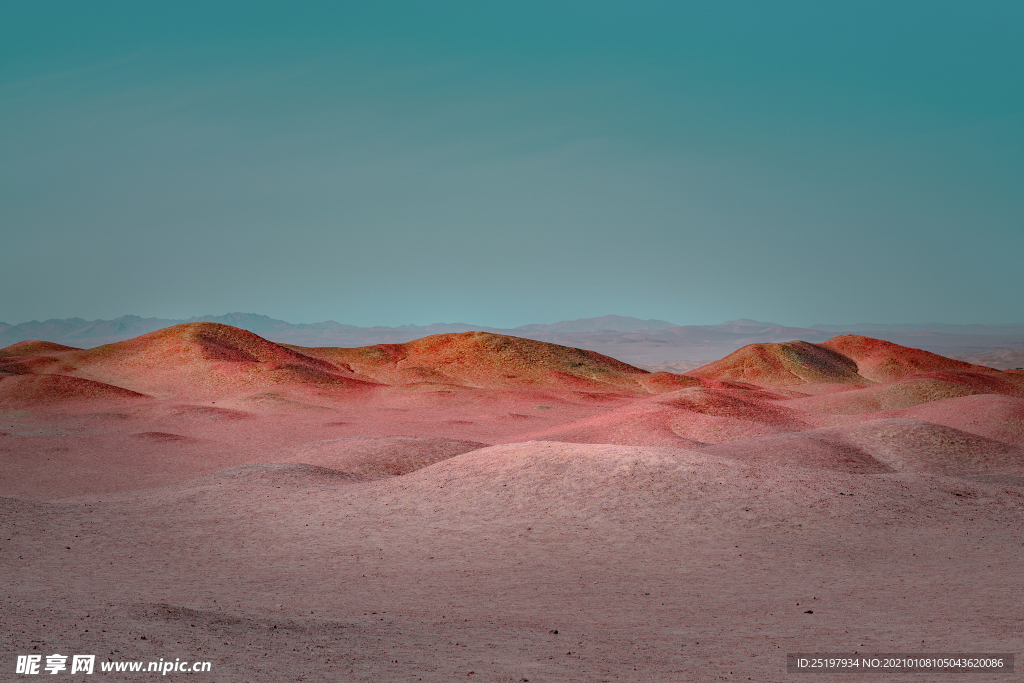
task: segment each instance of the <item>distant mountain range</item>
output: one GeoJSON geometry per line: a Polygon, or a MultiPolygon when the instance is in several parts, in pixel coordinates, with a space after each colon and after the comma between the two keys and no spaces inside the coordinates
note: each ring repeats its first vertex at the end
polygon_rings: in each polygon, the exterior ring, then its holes
{"type": "Polygon", "coordinates": [[[121,341],[185,322],[215,322],[245,329],[274,342],[310,347],[353,347],[384,343],[402,343],[434,334],[477,330],[511,335],[597,351],[640,366],[683,364],[720,359],[746,344],[800,340],[818,343],[843,333],[865,334],[902,345],[931,351],[950,357],[999,368],[1024,366],[1024,325],[885,324],[817,325],[805,328],[747,319],[732,320],[718,325],[680,326],[661,320],[649,320],[613,315],[504,329],[457,323],[437,323],[424,326],[362,327],[330,321],[295,324],[261,315],[248,313],[233,313],[217,316],[202,316],[179,320],[126,315],[112,320],[56,319],[15,324],[0,323],[0,348],[25,340],[43,340],[84,348],[121,341]]]}
{"type": "Polygon", "coordinates": [[[184,319],[143,318],[129,314],[112,320],[87,320],[76,318],[33,321],[12,325],[0,321],[0,347],[26,340],[44,340],[88,348],[131,338],[178,324],[194,322],[216,322],[248,330],[272,341],[306,345],[340,346],[342,342],[356,342],[360,345],[379,343],[400,343],[434,334],[475,330],[514,333],[524,337],[537,332],[596,333],[659,330],[678,327],[672,323],[659,320],[646,320],[615,315],[546,324],[525,325],[514,329],[492,328],[461,323],[437,323],[424,326],[407,325],[396,327],[379,326],[362,327],[330,321],[296,324],[253,313],[230,313],[219,316],[200,316],[184,319]],[[314,344],[321,341],[332,343],[314,344]]]}

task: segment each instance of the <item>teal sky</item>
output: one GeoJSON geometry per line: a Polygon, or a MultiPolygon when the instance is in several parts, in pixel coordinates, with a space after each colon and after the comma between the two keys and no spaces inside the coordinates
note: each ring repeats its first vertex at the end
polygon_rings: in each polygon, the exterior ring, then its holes
{"type": "Polygon", "coordinates": [[[872,322],[1024,323],[1024,3],[1016,2],[518,2],[44,2],[0,3],[0,319],[9,323],[57,317],[191,316],[244,310],[300,323],[331,319],[363,326],[460,321],[502,327],[616,313],[692,325],[745,317],[794,324],[872,322]]]}

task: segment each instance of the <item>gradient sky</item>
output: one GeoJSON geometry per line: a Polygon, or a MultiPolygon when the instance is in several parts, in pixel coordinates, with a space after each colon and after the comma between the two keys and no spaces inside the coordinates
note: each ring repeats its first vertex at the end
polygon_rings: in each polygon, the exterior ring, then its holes
{"type": "Polygon", "coordinates": [[[0,6],[0,319],[9,323],[56,317],[112,318],[126,313],[175,318],[244,310],[300,323],[329,319],[358,325],[458,322],[504,327],[613,313],[696,325],[743,317],[794,324],[872,322],[1024,323],[1024,2],[554,2],[374,2],[9,2],[0,6]]]}

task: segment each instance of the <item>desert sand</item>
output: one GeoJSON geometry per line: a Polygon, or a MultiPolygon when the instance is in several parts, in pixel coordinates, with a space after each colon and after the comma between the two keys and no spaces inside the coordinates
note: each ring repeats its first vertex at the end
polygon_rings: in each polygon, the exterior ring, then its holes
{"type": "MultiPolygon", "coordinates": [[[[90,350],[28,340],[0,350],[0,486],[5,680],[37,679],[13,674],[15,654],[88,653],[103,661],[184,659],[212,661],[211,674],[168,674],[193,681],[744,681],[845,680],[849,677],[786,674],[786,652],[1024,652],[1024,372],[1000,371],[853,334],[822,342],[757,343],[686,374],[645,371],[599,353],[498,334],[466,332],[351,350],[277,345],[242,329],[192,322],[90,350]]],[[[1019,674],[969,674],[969,681],[1019,681],[1019,674]]],[[[95,674],[98,680],[143,680],[156,674],[95,674]]],[[[935,676],[906,674],[872,680],[928,681],[935,676]]]]}

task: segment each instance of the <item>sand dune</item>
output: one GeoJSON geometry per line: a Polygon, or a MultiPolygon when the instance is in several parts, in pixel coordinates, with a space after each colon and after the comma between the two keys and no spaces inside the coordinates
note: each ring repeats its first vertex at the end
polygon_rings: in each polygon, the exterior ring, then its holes
{"type": "Polygon", "coordinates": [[[858,374],[857,364],[849,358],[824,346],[801,341],[755,344],[746,346],[718,361],[684,374],[693,377],[752,383],[759,386],[795,388],[813,393],[821,390],[814,387],[841,385],[869,385],[870,381],[858,374]]]}
{"type": "Polygon", "coordinates": [[[789,400],[785,404],[796,410],[829,414],[850,415],[908,408],[932,401],[976,394],[975,390],[962,384],[924,377],[912,377],[883,385],[854,390],[789,400]]]}
{"type": "Polygon", "coordinates": [[[809,649],[879,651],[1014,651],[1021,561],[1020,492],[1009,486],[922,475],[861,475],[743,463],[682,450],[535,442],[503,445],[469,452],[401,477],[364,481],[301,464],[255,464],[226,470],[187,484],[52,504],[0,498],[5,527],[0,627],[14,651],[97,652],[116,660],[154,660],[171,655],[213,661],[211,681],[390,680],[626,681],[721,680],[786,681],[785,653],[809,649]]]}
{"type": "Polygon", "coordinates": [[[217,486],[225,483],[246,487],[268,486],[278,488],[282,485],[290,485],[300,489],[308,487],[312,484],[325,484],[330,486],[359,483],[373,480],[375,476],[345,471],[304,463],[279,463],[275,462],[240,465],[224,469],[182,484],[163,487],[161,491],[155,491],[159,496],[166,491],[178,491],[189,492],[217,486]]]}
{"type": "MultiPolygon", "coordinates": [[[[645,405],[615,411],[542,430],[517,435],[516,440],[539,440],[591,444],[612,444],[628,446],[665,446],[688,447],[701,445],[701,441],[677,433],[672,425],[678,411],[645,405]]],[[[746,429],[747,425],[739,425],[737,429],[746,429]]]]}
{"type": "Polygon", "coordinates": [[[863,450],[879,461],[901,472],[915,472],[951,475],[986,474],[1024,474],[1024,451],[1005,443],[945,426],[918,420],[893,418],[870,421],[852,426],[823,430],[839,439],[863,450]]]}
{"type": "Polygon", "coordinates": [[[648,372],[594,352],[520,338],[483,332],[466,332],[436,335],[403,344],[387,344],[351,349],[301,349],[306,353],[385,384],[397,385],[427,382],[486,389],[541,387],[578,390],[643,392],[688,386],[689,381],[665,372],[651,378],[648,372]]]}
{"type": "MultiPolygon", "coordinates": [[[[1024,392],[1024,377],[979,367],[869,338],[849,334],[821,344],[794,342],[751,345],[686,375],[647,372],[593,352],[484,332],[448,333],[404,343],[348,349],[304,348],[271,343],[250,332],[214,323],[191,323],[164,329],[123,342],[84,351],[49,343],[23,342],[3,350],[11,377],[0,383],[0,398],[7,406],[59,406],[63,400],[125,400],[145,394],[184,408],[171,408],[171,415],[240,419],[311,411],[327,414],[344,409],[374,433],[406,413],[409,431],[399,431],[389,447],[381,440],[359,442],[368,432],[344,434],[340,440],[317,426],[299,446],[310,464],[368,474],[403,473],[461,451],[438,444],[543,439],[564,442],[683,447],[775,438],[779,462],[828,460],[822,434],[812,435],[807,443],[778,435],[889,418],[927,419],[933,413],[937,424],[1013,445],[1020,441],[1020,421],[1014,403],[998,403],[1001,412],[988,413],[989,402],[959,403],[970,415],[959,417],[942,407],[911,414],[905,411],[943,401],[993,394],[1019,398],[1024,392]],[[428,436],[437,443],[400,441],[428,436]],[[798,448],[803,455],[786,454],[786,448],[798,448]]],[[[190,437],[200,423],[154,424],[135,432],[190,437]]],[[[835,455],[845,467],[872,468],[843,441],[835,455]]],[[[226,436],[210,435],[223,446],[226,436]]]]}
{"type": "Polygon", "coordinates": [[[847,414],[905,408],[922,402],[975,393],[1001,393],[1024,397],[1024,379],[917,350],[849,334],[819,345],[801,342],[750,345],[719,361],[681,375],[665,372],[651,373],[594,352],[483,332],[441,334],[407,343],[346,349],[306,348],[275,344],[246,331],[215,323],[190,323],[160,330],[131,340],[84,351],[45,342],[22,342],[3,350],[5,361],[0,370],[12,374],[61,374],[120,386],[140,393],[191,400],[282,394],[284,398],[317,402],[318,397],[392,387],[404,391],[545,389],[643,396],[700,387],[702,382],[742,383],[795,396],[828,394],[859,387],[872,389],[855,395],[807,400],[800,409],[847,414]]]}
{"type": "Polygon", "coordinates": [[[878,339],[857,335],[840,335],[820,344],[821,347],[835,351],[856,362],[858,375],[877,382],[887,382],[922,373],[949,370],[982,373],[994,372],[989,368],[951,359],[926,351],[902,346],[878,339]]]}
{"type": "Polygon", "coordinates": [[[644,375],[636,375],[635,378],[639,385],[651,393],[657,394],[674,391],[684,388],[704,385],[699,379],[688,377],[684,375],[665,371],[657,371],[644,375]]]}
{"type": "Polygon", "coordinates": [[[786,467],[800,467],[832,470],[856,474],[880,474],[898,471],[875,457],[866,450],[844,440],[841,434],[827,429],[800,432],[764,436],[714,445],[702,449],[702,453],[725,457],[744,462],[786,467]]]}
{"type": "Polygon", "coordinates": [[[35,340],[29,340],[16,343],[4,348],[0,349],[0,357],[17,356],[28,356],[43,355],[73,351],[77,351],[81,349],[52,342],[35,340]]]}
{"type": "Polygon", "coordinates": [[[798,411],[777,404],[779,395],[739,385],[708,380],[701,380],[711,386],[692,387],[662,394],[571,423],[522,435],[522,439],[539,439],[585,443],[606,443],[623,445],[682,446],[724,442],[810,428],[798,411]]]}
{"type": "Polygon", "coordinates": [[[524,434],[520,438],[587,443],[604,443],[624,445],[669,446],[685,446],[709,443],[719,443],[790,431],[808,426],[794,417],[793,413],[770,405],[758,406],[703,390],[685,390],[666,395],[667,400],[647,401],[612,410],[602,414],[544,430],[524,434]]]}
{"type": "Polygon", "coordinates": [[[661,395],[648,402],[669,407],[690,413],[748,421],[788,430],[794,430],[808,427],[802,422],[797,412],[782,406],[755,393],[740,390],[716,389],[705,387],[686,389],[661,395]]]}
{"type": "Polygon", "coordinates": [[[27,407],[59,404],[65,402],[79,402],[86,401],[99,402],[122,401],[133,401],[148,398],[143,394],[120,387],[100,382],[59,375],[23,375],[0,379],[0,405],[15,407],[27,407]]]}
{"type": "Polygon", "coordinates": [[[1014,377],[993,369],[943,357],[929,352],[857,335],[843,335],[819,344],[798,341],[773,344],[752,344],[741,349],[723,359],[686,373],[690,376],[751,383],[759,386],[796,389],[813,394],[830,392],[848,385],[869,386],[876,383],[889,383],[914,377],[926,377],[975,387],[986,386],[985,391],[1017,395],[1021,388],[1014,377]]]}
{"type": "Polygon", "coordinates": [[[0,349],[0,378],[5,374],[37,374],[55,371],[55,367],[60,367],[60,359],[69,352],[79,351],[79,349],[45,341],[25,341],[0,349]]]}
{"type": "Polygon", "coordinates": [[[980,394],[1000,394],[1020,397],[1021,389],[1017,382],[1000,377],[968,372],[934,372],[911,376],[881,385],[864,388],[789,400],[784,404],[796,410],[831,414],[847,415],[904,409],[940,400],[980,394]]]}
{"type": "Polygon", "coordinates": [[[7,348],[7,372],[64,374],[119,385],[142,393],[193,400],[214,399],[281,392],[296,394],[308,399],[324,392],[328,394],[368,391],[386,386],[422,389],[497,389],[552,388],[566,391],[656,393],[693,385],[695,380],[670,373],[650,373],[597,353],[535,341],[481,332],[436,335],[405,344],[381,345],[351,349],[309,349],[275,344],[247,331],[215,323],[189,323],[156,331],[130,340],[82,351],[47,343],[25,342],[7,348]]]}
{"type": "Polygon", "coordinates": [[[434,438],[389,436],[353,437],[312,442],[295,448],[285,461],[298,462],[364,476],[399,476],[422,468],[451,457],[489,446],[485,443],[434,438]]]}
{"type": "Polygon", "coordinates": [[[916,419],[950,427],[1018,446],[1024,446],[1024,399],[1000,395],[985,394],[937,400],[900,411],[894,411],[886,416],[916,419]]]}
{"type": "MultiPolygon", "coordinates": [[[[364,477],[401,476],[488,444],[540,440],[555,442],[694,449],[747,461],[860,473],[921,472],[963,475],[1018,474],[1019,447],[1024,441],[1024,375],[995,371],[851,334],[820,344],[794,342],[752,345],[686,375],[647,372],[594,352],[483,332],[441,334],[407,343],[348,349],[308,349],[273,344],[252,333],[214,323],[194,323],[168,328],[124,342],[84,351],[49,343],[23,342],[3,350],[8,376],[0,382],[0,406],[45,409],[51,421],[63,410],[94,438],[76,455],[46,461],[48,469],[31,492],[62,475],[61,465],[87,468],[87,488],[121,490],[135,482],[151,485],[205,475],[217,467],[270,462],[300,463],[364,477]],[[103,420],[87,418],[125,403],[135,405],[130,429],[112,431],[103,420]],[[160,473],[129,455],[139,447],[161,452],[160,473]],[[117,474],[105,480],[101,475],[103,452],[119,463],[117,474]],[[217,451],[217,458],[198,466],[203,449],[217,451]]],[[[71,435],[50,451],[70,450],[71,435]]],[[[11,435],[19,450],[27,442],[11,435]]]]}
{"type": "Polygon", "coordinates": [[[984,372],[946,370],[924,373],[915,376],[948,382],[971,388],[977,393],[1002,394],[1024,398],[1024,375],[1013,371],[996,371],[984,372]]]}
{"type": "Polygon", "coordinates": [[[900,418],[872,420],[848,426],[817,429],[794,433],[762,437],[706,447],[701,452],[733,458],[747,462],[773,463],[778,465],[822,468],[862,474],[893,472],[912,472],[951,475],[1008,474],[1015,475],[1024,473],[1024,450],[1006,443],[946,426],[923,421],[900,418]]]}
{"type": "Polygon", "coordinates": [[[0,510],[6,590],[0,597],[0,628],[12,652],[95,652],[130,661],[172,656],[209,659],[217,668],[208,680],[470,680],[591,681],[732,680],[785,681],[783,653],[802,651],[1012,651],[1016,643],[1024,520],[1024,399],[1018,395],[1022,375],[965,368],[889,347],[845,340],[834,349],[798,342],[751,347],[691,375],[648,373],[592,352],[480,333],[448,334],[407,344],[349,349],[287,348],[223,326],[197,323],[88,351],[25,344],[0,362],[0,510]]]}
{"type": "Polygon", "coordinates": [[[177,396],[188,399],[215,398],[264,391],[275,388],[306,390],[318,388],[331,391],[362,390],[373,388],[374,384],[325,362],[267,341],[250,332],[213,323],[190,323],[161,330],[126,341],[64,355],[60,360],[78,376],[111,378],[133,388],[166,397],[177,396]]]}

